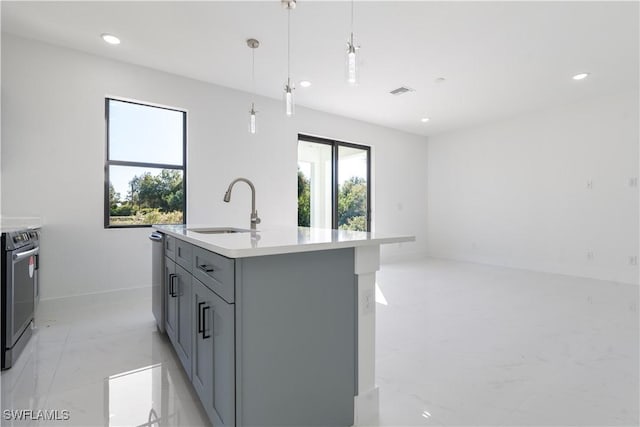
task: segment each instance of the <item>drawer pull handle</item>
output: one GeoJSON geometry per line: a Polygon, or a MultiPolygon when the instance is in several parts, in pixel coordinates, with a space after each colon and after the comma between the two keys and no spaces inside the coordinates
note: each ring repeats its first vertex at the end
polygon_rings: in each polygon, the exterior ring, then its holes
{"type": "Polygon", "coordinates": [[[198,332],[203,334],[204,330],[203,317],[203,313],[202,306],[207,303],[205,302],[199,302],[198,305],[198,332]]]}
{"type": "Polygon", "coordinates": [[[205,322],[203,325],[202,332],[202,336],[203,340],[206,339],[210,338],[211,336],[210,334],[206,334],[206,321],[205,321],[206,317],[206,311],[211,309],[211,307],[209,306],[205,306],[202,310],[202,314],[203,322],[205,322]]]}
{"type": "Polygon", "coordinates": [[[177,275],[175,274],[170,274],[169,277],[169,295],[172,297],[176,297],[177,295],[174,289],[174,279],[176,279],[177,275]]]}
{"type": "Polygon", "coordinates": [[[203,265],[198,265],[197,268],[207,273],[213,272],[214,270],[215,269],[211,266],[205,265],[207,264],[201,264],[203,265]]]}

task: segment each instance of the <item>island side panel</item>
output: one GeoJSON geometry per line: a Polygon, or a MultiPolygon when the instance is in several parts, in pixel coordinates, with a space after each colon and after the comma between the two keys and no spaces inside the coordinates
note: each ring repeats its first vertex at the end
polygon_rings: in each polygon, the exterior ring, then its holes
{"type": "Polygon", "coordinates": [[[357,395],[354,400],[355,421],[353,425],[362,426],[377,425],[379,417],[379,390],[375,382],[375,312],[376,308],[375,295],[375,276],[380,264],[380,245],[355,247],[355,272],[357,276],[358,314],[357,324],[358,328],[357,334],[358,340],[358,361],[357,365],[358,373],[357,395]]]}
{"type": "Polygon", "coordinates": [[[349,426],[354,422],[354,399],[357,381],[357,278],[354,272],[354,248],[237,259],[236,267],[236,345],[237,419],[238,425],[349,426]]]}

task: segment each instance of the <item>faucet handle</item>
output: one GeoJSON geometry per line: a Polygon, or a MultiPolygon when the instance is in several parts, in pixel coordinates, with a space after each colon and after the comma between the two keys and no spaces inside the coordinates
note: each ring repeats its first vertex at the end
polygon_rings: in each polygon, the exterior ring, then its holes
{"type": "Polygon", "coordinates": [[[257,210],[255,213],[251,214],[251,222],[255,224],[260,224],[261,222],[261,220],[258,215],[257,210]]]}

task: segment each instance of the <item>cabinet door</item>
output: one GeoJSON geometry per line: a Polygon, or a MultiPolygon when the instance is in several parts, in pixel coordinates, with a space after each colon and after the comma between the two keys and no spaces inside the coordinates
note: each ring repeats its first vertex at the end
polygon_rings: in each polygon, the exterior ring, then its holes
{"type": "Polygon", "coordinates": [[[177,297],[175,291],[176,281],[175,268],[175,262],[165,256],[165,273],[164,277],[165,283],[164,289],[166,302],[165,309],[166,309],[165,316],[165,326],[166,332],[172,342],[175,343],[176,338],[177,316],[177,297]]]}
{"type": "Polygon", "coordinates": [[[212,336],[213,342],[213,394],[211,403],[219,426],[235,426],[235,331],[234,327],[235,321],[234,304],[229,304],[212,291],[212,308],[205,316],[206,328],[210,328],[208,335],[212,336]]]}
{"type": "Polygon", "coordinates": [[[192,370],[192,382],[197,393],[210,419],[213,420],[212,415],[212,406],[207,403],[212,401],[213,393],[213,339],[209,336],[210,325],[206,323],[208,316],[207,310],[211,310],[213,304],[212,295],[213,293],[198,280],[194,278],[192,282],[193,286],[192,311],[193,333],[192,337],[193,341],[192,370]]]}
{"type": "Polygon", "coordinates": [[[234,356],[235,352],[234,331],[234,305],[228,303],[196,279],[194,279],[194,303],[193,307],[196,312],[194,318],[194,340],[193,373],[192,382],[212,423],[217,426],[235,426],[235,363],[234,356]]]}
{"type": "Polygon", "coordinates": [[[191,306],[192,282],[191,275],[179,265],[176,265],[176,282],[175,291],[177,294],[177,322],[175,348],[178,355],[189,378],[191,378],[191,361],[192,313],[191,306]]]}

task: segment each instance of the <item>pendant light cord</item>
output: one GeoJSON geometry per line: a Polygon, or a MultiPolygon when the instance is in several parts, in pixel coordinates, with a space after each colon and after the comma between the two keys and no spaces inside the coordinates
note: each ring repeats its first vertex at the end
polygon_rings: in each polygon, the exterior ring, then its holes
{"type": "Polygon", "coordinates": [[[353,35],[354,29],[354,0],[351,0],[351,32],[353,35]]]}
{"type": "Polygon", "coordinates": [[[252,48],[252,91],[255,99],[255,91],[256,93],[255,86],[255,48],[252,48]]]}
{"type": "Polygon", "coordinates": [[[288,14],[287,19],[288,23],[287,38],[288,41],[287,46],[287,66],[288,82],[290,79],[290,18],[291,8],[288,8],[287,11],[288,14]]]}

